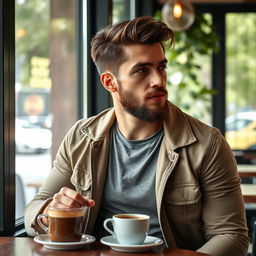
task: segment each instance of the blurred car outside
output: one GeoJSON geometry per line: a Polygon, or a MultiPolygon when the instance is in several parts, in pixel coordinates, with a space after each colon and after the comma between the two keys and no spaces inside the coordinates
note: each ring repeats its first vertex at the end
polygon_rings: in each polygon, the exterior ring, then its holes
{"type": "Polygon", "coordinates": [[[230,146],[232,150],[256,150],[256,111],[250,111],[246,112],[239,112],[226,118],[225,123],[226,121],[226,131],[225,135],[226,139],[230,146]]]}
{"type": "Polygon", "coordinates": [[[43,128],[28,121],[23,119],[16,118],[15,129],[16,152],[17,153],[43,153],[49,150],[50,150],[52,143],[52,133],[50,129],[44,128],[43,128]]]}

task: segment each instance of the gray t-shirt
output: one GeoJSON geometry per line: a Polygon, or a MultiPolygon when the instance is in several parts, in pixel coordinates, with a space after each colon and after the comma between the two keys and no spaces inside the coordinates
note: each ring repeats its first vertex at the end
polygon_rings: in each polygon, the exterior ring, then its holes
{"type": "Polygon", "coordinates": [[[153,135],[143,140],[128,140],[123,137],[119,130],[117,125],[114,125],[111,131],[111,140],[108,169],[102,200],[101,207],[97,221],[96,228],[94,235],[99,239],[104,236],[110,235],[104,228],[102,222],[107,218],[119,213],[135,213],[146,214],[151,217],[151,221],[149,235],[155,236],[161,238],[162,236],[158,220],[156,207],[155,184],[156,165],[160,146],[163,136],[163,128],[153,135]]]}

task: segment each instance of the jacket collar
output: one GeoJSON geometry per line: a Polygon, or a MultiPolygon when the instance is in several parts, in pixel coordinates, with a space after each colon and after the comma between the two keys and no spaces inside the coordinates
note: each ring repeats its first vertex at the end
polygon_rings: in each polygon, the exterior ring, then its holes
{"type": "MultiPolygon", "coordinates": [[[[180,147],[186,146],[193,143],[197,140],[192,130],[188,120],[188,115],[181,111],[178,107],[173,104],[169,102],[168,107],[168,112],[166,120],[164,122],[164,132],[167,145],[170,149],[174,150],[180,147]]],[[[105,137],[109,136],[109,131],[113,125],[116,119],[114,108],[110,108],[105,110],[99,114],[96,117],[92,117],[88,119],[81,129],[81,133],[87,136],[94,141],[102,141],[105,137]]]]}
{"type": "Polygon", "coordinates": [[[99,114],[96,116],[91,117],[87,119],[81,129],[81,133],[89,138],[94,141],[102,141],[107,136],[109,136],[109,131],[113,125],[116,119],[114,108],[110,108],[103,111],[99,114]]]}
{"type": "Polygon", "coordinates": [[[167,118],[164,122],[164,131],[166,142],[169,148],[173,150],[178,149],[176,148],[183,147],[189,145],[193,143],[197,140],[192,130],[189,122],[188,119],[189,116],[183,112],[176,106],[173,104],[169,102],[167,118]]]}

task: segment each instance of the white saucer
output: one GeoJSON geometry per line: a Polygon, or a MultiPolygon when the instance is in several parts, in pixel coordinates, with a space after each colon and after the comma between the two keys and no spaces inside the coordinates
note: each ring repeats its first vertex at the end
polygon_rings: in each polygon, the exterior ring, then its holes
{"type": "Polygon", "coordinates": [[[105,236],[107,237],[103,237],[100,241],[104,244],[110,246],[113,250],[125,252],[138,252],[147,251],[154,247],[159,246],[163,244],[163,240],[160,239],[156,237],[151,236],[147,236],[143,244],[139,245],[123,245],[118,243],[116,239],[112,236],[105,236]]]}
{"type": "Polygon", "coordinates": [[[87,244],[91,243],[95,241],[95,237],[88,235],[84,234],[79,242],[53,242],[49,239],[49,235],[47,234],[44,234],[34,237],[34,241],[38,243],[45,245],[43,246],[49,249],[62,250],[70,250],[79,249],[83,247],[84,247],[85,244],[87,244]]]}

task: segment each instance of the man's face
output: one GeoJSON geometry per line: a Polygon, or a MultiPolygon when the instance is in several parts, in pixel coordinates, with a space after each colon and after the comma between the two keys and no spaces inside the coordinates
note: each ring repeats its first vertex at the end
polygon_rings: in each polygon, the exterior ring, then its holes
{"type": "Polygon", "coordinates": [[[140,45],[140,44],[124,46],[124,50],[127,57],[127,61],[120,65],[119,71],[117,77],[118,88],[117,92],[119,97],[119,100],[124,110],[136,117],[145,121],[152,122],[163,120],[165,116],[167,101],[166,78],[166,69],[167,61],[164,55],[163,49],[159,43],[149,45],[140,45]]]}

